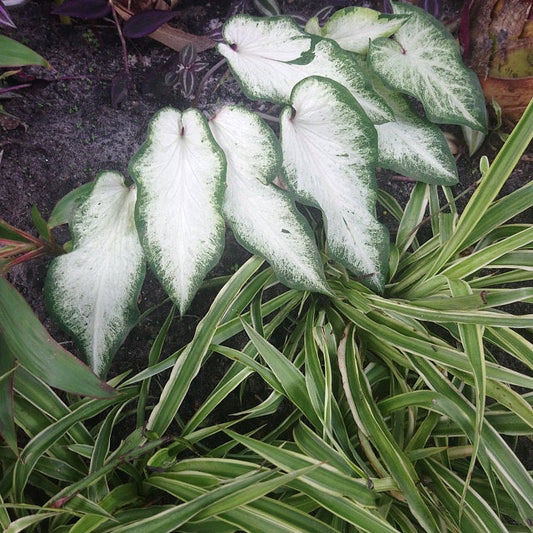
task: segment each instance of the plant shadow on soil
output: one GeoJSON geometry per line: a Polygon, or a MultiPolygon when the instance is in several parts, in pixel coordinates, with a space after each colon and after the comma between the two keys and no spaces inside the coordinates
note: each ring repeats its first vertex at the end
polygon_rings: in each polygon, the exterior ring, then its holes
{"type": "MultiPolygon", "coordinates": [[[[185,99],[180,92],[164,83],[165,70],[177,53],[147,38],[127,42],[131,82],[127,97],[117,108],[111,105],[110,80],[123,70],[120,41],[111,21],[79,21],[70,26],[61,24],[59,18],[51,15],[52,2],[31,1],[11,13],[18,29],[4,32],[9,36],[23,42],[46,58],[54,69],[28,68],[23,72],[33,78],[29,88],[17,92],[15,97],[2,101],[5,111],[16,118],[2,119],[0,130],[0,216],[13,225],[27,231],[32,231],[30,208],[36,204],[46,220],[58,200],[71,190],[94,179],[101,170],[117,170],[127,176],[127,163],[143,142],[149,120],[159,108],[169,105],[183,109],[191,106],[192,100],[185,99]]],[[[134,329],[117,355],[111,367],[110,377],[130,370],[132,375],[146,367],[149,348],[169,310],[169,304],[161,307],[134,329]]],[[[75,354],[76,349],[47,314],[42,295],[48,260],[39,260],[12,268],[9,279],[23,295],[52,335],[75,354]]],[[[240,103],[263,112],[267,109],[245,99],[225,67],[214,73],[200,95],[199,107],[209,115],[225,103],[240,103]]],[[[193,34],[203,34],[224,21],[232,2],[187,2],[180,3],[182,14],[175,23],[193,34]]],[[[175,318],[164,349],[164,356],[169,355],[191,339],[198,320],[207,310],[213,297],[212,293],[205,291],[199,293],[185,317],[175,318]]],[[[220,357],[211,359],[200,373],[180,413],[186,421],[222,377],[231,363],[220,357]]],[[[450,132],[460,139],[459,171],[462,183],[454,189],[458,194],[472,185],[479,177],[479,158],[484,154],[492,161],[502,144],[497,134],[490,134],[481,150],[471,159],[464,151],[460,129],[451,127],[450,132]]],[[[261,381],[250,379],[242,396],[235,392],[232,400],[216,411],[222,421],[228,413],[239,411],[265,397],[269,392],[261,381]]],[[[249,257],[228,231],[224,257],[210,275],[215,276],[230,274],[249,257]]],[[[414,183],[398,179],[392,172],[378,171],[378,183],[404,206],[414,183]]],[[[504,194],[527,184],[531,175],[533,153],[528,151],[504,187],[504,194]]],[[[148,275],[139,300],[141,312],[165,299],[166,295],[152,275],[148,275]]],[[[285,12],[311,16],[328,2],[295,0],[291,2],[280,2],[285,12]]],[[[441,16],[448,20],[457,19],[462,2],[449,0],[441,2],[441,16]]],[[[521,458],[533,469],[533,452],[528,440],[520,442],[521,458]]],[[[395,221],[378,205],[378,213],[394,237],[395,221]]],[[[201,54],[201,59],[211,66],[221,59],[213,49],[201,54]]],[[[351,2],[380,9],[380,2],[351,2]]],[[[67,239],[66,230],[57,232],[58,239],[67,239]]],[[[164,382],[165,375],[160,375],[159,388],[164,382]]]]}

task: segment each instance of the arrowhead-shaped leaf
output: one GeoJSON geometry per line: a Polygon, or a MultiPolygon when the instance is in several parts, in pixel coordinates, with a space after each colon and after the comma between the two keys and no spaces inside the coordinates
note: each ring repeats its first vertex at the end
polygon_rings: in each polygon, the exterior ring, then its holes
{"type": "Polygon", "coordinates": [[[385,97],[395,114],[395,121],[377,125],[379,154],[378,159],[378,165],[395,171],[401,174],[426,183],[442,185],[453,185],[457,183],[458,177],[456,163],[443,133],[437,126],[422,118],[413,110],[409,101],[405,95],[388,89],[377,80],[376,90],[385,97]]]}
{"type": "Polygon", "coordinates": [[[227,59],[231,69],[247,96],[253,99],[266,100],[288,104],[292,89],[300,80],[313,75],[323,76],[334,80],[345,86],[358,101],[370,118],[376,123],[392,120],[393,114],[381,97],[375,93],[361,72],[352,54],[343,50],[333,41],[304,33],[290,17],[259,18],[243,15],[238,15],[229,20],[224,27],[223,32],[226,43],[217,44],[218,51],[227,59]]]}
{"type": "Polygon", "coordinates": [[[368,58],[371,68],[391,87],[414,96],[422,102],[428,118],[433,122],[466,125],[481,131],[486,131],[486,114],[484,98],[478,79],[474,72],[464,66],[457,46],[451,34],[435,19],[423,10],[409,4],[391,2],[395,14],[411,15],[408,19],[394,35],[393,39],[379,38],[371,43],[368,52],[368,58]]]}
{"type": "Polygon", "coordinates": [[[98,375],[104,375],[115,353],[138,318],[137,299],[144,277],[145,263],[134,221],[136,190],[125,186],[122,175],[110,171],[100,174],[87,200],[82,204],[71,225],[73,241],[73,252],[54,258],[50,266],[45,288],[51,312],[74,338],[90,365],[98,375]]]}
{"type": "Polygon", "coordinates": [[[328,293],[319,254],[310,228],[286,193],[271,183],[281,170],[281,148],[271,129],[254,113],[239,107],[224,107],[209,123],[216,141],[226,154],[227,164],[226,188],[223,211],[225,217],[239,241],[249,250],[265,258],[271,265],[281,281],[287,285],[294,288],[328,293]]]}
{"type": "Polygon", "coordinates": [[[334,13],[324,26],[320,27],[318,17],[311,18],[306,25],[305,30],[310,33],[332,39],[343,49],[362,54],[366,54],[370,41],[380,37],[388,37],[395,33],[409,17],[408,15],[395,15],[383,14],[375,10],[363,7],[347,7],[334,13]]]}
{"type": "Polygon", "coordinates": [[[177,304],[182,314],[186,310],[208,271],[217,263],[223,251],[225,226],[221,214],[226,164],[224,154],[215,142],[204,117],[198,110],[190,109],[182,113],[170,108],[162,109],[152,120],[146,142],[131,162],[130,171],[139,187],[136,217],[142,243],[151,267],[167,292],[177,304]]]}
{"type": "Polygon", "coordinates": [[[325,218],[329,254],[375,289],[382,290],[386,276],[388,249],[388,232],[375,218],[376,185],[374,171],[377,158],[377,136],[375,128],[357,102],[345,88],[336,82],[320,77],[311,77],[302,81],[294,88],[291,100],[293,105],[284,109],[280,117],[284,172],[290,186],[302,201],[320,208],[325,218]]]}

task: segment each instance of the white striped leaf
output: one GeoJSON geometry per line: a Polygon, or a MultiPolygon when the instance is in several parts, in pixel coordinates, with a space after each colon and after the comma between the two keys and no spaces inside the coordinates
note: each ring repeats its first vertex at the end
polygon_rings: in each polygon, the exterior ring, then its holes
{"type": "Polygon", "coordinates": [[[393,120],[393,114],[383,99],[373,91],[371,86],[360,70],[352,54],[343,50],[333,41],[304,33],[290,17],[257,18],[246,15],[237,15],[229,20],[224,26],[223,32],[226,43],[217,44],[217,49],[227,60],[233,73],[247,96],[253,99],[264,100],[288,104],[292,90],[296,83],[309,76],[317,75],[327,77],[344,85],[358,101],[370,118],[376,123],[393,120]]]}
{"type": "Polygon", "coordinates": [[[226,188],[223,209],[224,217],[229,223],[237,239],[249,250],[263,257],[270,263],[280,280],[285,284],[294,288],[329,293],[323,274],[319,253],[309,226],[285,191],[280,189],[271,183],[281,170],[281,151],[278,142],[271,129],[254,113],[239,107],[225,107],[217,112],[216,116],[210,121],[211,130],[216,141],[226,154],[227,163],[226,188]]]}
{"type": "Polygon", "coordinates": [[[377,81],[376,90],[385,97],[395,116],[395,121],[376,125],[379,152],[378,165],[425,183],[441,185],[453,185],[457,183],[458,177],[456,163],[443,133],[437,126],[422,118],[413,110],[409,101],[405,95],[388,89],[382,84],[377,81]]]}
{"type": "Polygon", "coordinates": [[[428,118],[433,122],[466,125],[477,130],[486,131],[486,114],[484,98],[478,79],[474,72],[464,66],[457,46],[451,34],[434,18],[422,9],[411,5],[397,2],[391,2],[395,14],[411,15],[408,19],[394,35],[392,39],[386,38],[379,38],[371,42],[368,52],[368,58],[371,68],[391,87],[414,96],[422,102],[428,118]]]}
{"type": "Polygon", "coordinates": [[[213,139],[206,121],[198,110],[190,109],[182,113],[170,108],[164,108],[152,119],[146,142],[131,161],[130,171],[139,188],[136,215],[136,221],[149,264],[167,292],[179,307],[180,312],[184,313],[198,289],[208,271],[218,262],[224,248],[224,224],[221,211],[226,163],[223,153],[213,139]]]}
{"type": "Polygon", "coordinates": [[[98,177],[90,194],[75,216],[71,225],[73,252],[58,257],[53,260],[48,271],[46,286],[47,299],[52,313],[74,338],[93,370],[100,376],[104,376],[112,358],[138,317],[137,299],[145,272],[145,263],[134,220],[134,210],[136,198],[136,189],[125,187],[123,178],[119,173],[108,171],[98,177]]]}
{"type": "Polygon", "coordinates": [[[370,41],[380,37],[388,37],[395,33],[409,17],[408,15],[397,15],[383,14],[370,8],[360,7],[347,7],[334,13],[324,26],[320,27],[318,17],[311,18],[306,25],[305,30],[310,33],[332,39],[344,49],[361,54],[366,54],[370,41]]]}
{"type": "Polygon", "coordinates": [[[280,15],[281,11],[278,2],[275,0],[254,0],[254,5],[257,10],[265,16],[270,17],[280,15]]]}
{"type": "Polygon", "coordinates": [[[329,254],[373,288],[382,291],[386,278],[388,247],[388,235],[386,229],[375,218],[376,184],[374,171],[377,157],[377,137],[375,128],[356,101],[344,87],[334,81],[319,77],[309,77],[297,84],[291,97],[292,107],[283,108],[280,118],[284,171],[288,184],[302,201],[320,208],[324,214],[329,254]]]}

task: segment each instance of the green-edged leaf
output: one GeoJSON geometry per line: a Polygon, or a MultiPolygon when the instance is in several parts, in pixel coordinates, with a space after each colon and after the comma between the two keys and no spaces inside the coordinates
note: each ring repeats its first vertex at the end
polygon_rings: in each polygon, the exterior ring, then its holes
{"type": "Polygon", "coordinates": [[[396,116],[394,121],[376,125],[376,129],[378,133],[378,165],[426,183],[442,185],[453,185],[457,183],[458,177],[456,163],[443,133],[437,126],[422,118],[413,110],[407,98],[402,94],[387,89],[384,84],[375,87],[380,95],[387,96],[387,101],[396,116]]]}
{"type": "Polygon", "coordinates": [[[50,67],[49,63],[41,56],[26,46],[18,42],[3,35],[0,35],[0,67],[15,67],[27,65],[38,65],[46,67],[50,67]]]}
{"type": "Polygon", "coordinates": [[[370,66],[388,84],[393,88],[417,97],[423,104],[428,117],[432,122],[466,125],[478,130],[486,131],[486,112],[484,99],[479,82],[474,72],[464,66],[457,46],[452,36],[437,20],[422,9],[411,5],[397,2],[391,2],[395,14],[411,15],[395,34],[393,39],[379,38],[370,43],[368,57],[370,66]]]}
{"type": "Polygon", "coordinates": [[[305,30],[310,33],[335,40],[343,49],[362,54],[366,54],[370,41],[380,37],[388,37],[395,33],[409,17],[409,15],[397,15],[383,14],[375,10],[363,7],[347,7],[334,13],[324,26],[320,28],[317,16],[310,19],[306,25],[305,30]]]}
{"type": "Polygon", "coordinates": [[[0,357],[10,357],[17,360],[22,366],[51,386],[63,390],[78,394],[102,398],[114,396],[115,391],[103,381],[99,380],[91,370],[79,360],[52,339],[19,293],[4,278],[0,276],[0,348],[0,357]]]}
{"type": "Polygon", "coordinates": [[[280,117],[284,172],[290,186],[303,202],[317,206],[323,211],[327,228],[328,251],[331,255],[355,274],[364,278],[368,284],[381,291],[386,278],[388,247],[388,232],[375,218],[376,187],[374,170],[376,157],[376,136],[375,129],[355,100],[346,89],[334,81],[319,77],[310,77],[297,84],[292,94],[292,107],[284,108],[280,117]]]}
{"type": "Polygon", "coordinates": [[[150,266],[182,313],[186,310],[208,271],[218,262],[224,248],[224,222],[221,215],[222,198],[226,164],[223,153],[213,139],[206,121],[198,110],[192,108],[184,112],[165,107],[152,119],[145,143],[131,161],[130,171],[139,187],[136,218],[143,246],[146,252],[150,266]]]}
{"type": "Polygon", "coordinates": [[[125,186],[123,178],[118,172],[108,172],[100,174],[90,195],[80,208],[71,226],[74,246],[72,252],[58,257],[51,262],[45,287],[47,299],[52,313],[75,339],[90,365],[97,374],[104,376],[112,358],[138,317],[137,298],[144,278],[145,263],[134,222],[134,209],[137,190],[125,186]]]}
{"type": "Polygon", "coordinates": [[[370,118],[376,123],[394,119],[392,113],[383,99],[373,91],[369,83],[361,72],[352,54],[343,50],[331,40],[323,39],[304,33],[290,17],[257,18],[244,15],[239,15],[230,19],[225,25],[223,31],[226,43],[217,44],[217,49],[227,60],[233,72],[247,96],[253,99],[268,100],[280,103],[288,103],[293,87],[304,78],[315,75],[327,77],[344,85],[358,101],[370,118]]]}
{"type": "Polygon", "coordinates": [[[320,257],[309,226],[286,193],[270,183],[278,175],[281,165],[280,147],[272,131],[256,114],[239,107],[224,107],[210,122],[211,130],[216,141],[226,154],[227,164],[226,188],[223,209],[223,213],[239,241],[249,250],[267,259],[282,282],[294,288],[328,293],[323,273],[320,257]]]}

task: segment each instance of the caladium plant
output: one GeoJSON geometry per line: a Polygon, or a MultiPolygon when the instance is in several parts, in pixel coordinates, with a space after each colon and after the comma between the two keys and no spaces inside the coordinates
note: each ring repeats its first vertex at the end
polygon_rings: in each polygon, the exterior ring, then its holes
{"type": "Polygon", "coordinates": [[[393,14],[384,15],[366,8],[353,7],[338,11],[324,27],[312,19],[303,31],[289,16],[259,18],[240,14],[229,19],[223,29],[224,41],[217,46],[248,98],[280,104],[278,136],[255,112],[233,104],[219,109],[208,121],[199,109],[163,109],[152,120],[145,143],[133,158],[129,170],[135,184],[128,188],[117,173],[103,173],[73,219],[74,251],[53,261],[47,285],[53,312],[76,338],[87,359],[100,374],[104,374],[113,355],[137,315],[135,303],[146,261],[183,314],[224,249],[225,221],[244,247],[268,260],[281,282],[293,288],[330,294],[321,261],[333,258],[370,288],[383,294],[388,280],[389,236],[376,217],[376,166],[385,167],[430,184],[451,185],[457,182],[457,169],[442,132],[434,122],[464,125],[482,131],[486,129],[485,106],[477,78],[464,67],[455,43],[444,27],[421,9],[393,1],[393,14]],[[325,225],[326,248],[320,251],[308,222],[296,208],[295,201],[320,209],[325,225]],[[418,97],[427,112],[425,118],[415,111],[408,97],[418,97]]]}

